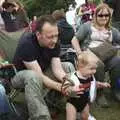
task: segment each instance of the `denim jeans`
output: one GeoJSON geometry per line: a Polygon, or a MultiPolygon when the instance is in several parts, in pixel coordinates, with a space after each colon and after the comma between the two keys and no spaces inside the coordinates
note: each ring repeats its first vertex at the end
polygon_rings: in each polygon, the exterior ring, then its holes
{"type": "Polygon", "coordinates": [[[6,95],[5,89],[4,88],[2,84],[0,84],[0,115],[3,114],[9,113],[10,112],[10,108],[7,96],[6,95]]]}

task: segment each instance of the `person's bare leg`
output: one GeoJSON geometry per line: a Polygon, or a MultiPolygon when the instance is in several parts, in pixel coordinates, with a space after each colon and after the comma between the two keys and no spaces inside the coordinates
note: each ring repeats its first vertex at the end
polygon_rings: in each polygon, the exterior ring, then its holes
{"type": "Polygon", "coordinates": [[[84,109],[81,113],[81,119],[84,120],[88,120],[89,114],[89,105],[87,104],[84,109]]]}
{"type": "Polygon", "coordinates": [[[77,113],[76,109],[72,104],[68,103],[66,105],[66,120],[76,120],[76,117],[77,113]]]}

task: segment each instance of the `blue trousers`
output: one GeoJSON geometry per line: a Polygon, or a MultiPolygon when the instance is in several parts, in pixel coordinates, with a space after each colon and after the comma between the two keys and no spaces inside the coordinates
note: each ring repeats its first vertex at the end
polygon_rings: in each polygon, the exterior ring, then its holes
{"type": "Polygon", "coordinates": [[[1,114],[5,114],[9,112],[10,112],[10,108],[7,96],[6,95],[5,89],[1,83],[0,84],[0,116],[1,114]]]}

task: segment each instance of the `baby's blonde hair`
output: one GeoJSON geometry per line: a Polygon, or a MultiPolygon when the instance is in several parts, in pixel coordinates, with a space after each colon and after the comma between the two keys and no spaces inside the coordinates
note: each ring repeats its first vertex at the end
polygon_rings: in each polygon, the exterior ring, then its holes
{"type": "Polygon", "coordinates": [[[84,65],[85,66],[92,62],[95,62],[97,65],[98,59],[92,52],[88,51],[84,51],[80,53],[77,58],[77,66],[75,67],[81,66],[79,65],[84,65]]]}

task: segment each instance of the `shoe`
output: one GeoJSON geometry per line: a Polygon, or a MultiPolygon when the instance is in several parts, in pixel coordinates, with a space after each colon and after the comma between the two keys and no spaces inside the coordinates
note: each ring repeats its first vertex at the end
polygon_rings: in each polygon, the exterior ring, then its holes
{"type": "Polygon", "coordinates": [[[89,115],[88,120],[96,120],[96,118],[90,114],[89,115]]]}
{"type": "MultiPolygon", "coordinates": [[[[89,113],[88,120],[96,120],[96,118],[90,114],[89,113]]],[[[77,119],[75,120],[81,120],[80,117],[80,113],[77,113],[77,119]]]]}
{"type": "Polygon", "coordinates": [[[120,102],[120,90],[114,89],[113,91],[113,95],[118,102],[120,102]]]}
{"type": "Polygon", "coordinates": [[[98,97],[96,101],[97,105],[101,107],[102,108],[109,108],[110,106],[108,103],[108,102],[105,96],[103,95],[102,95],[98,97]]]}

